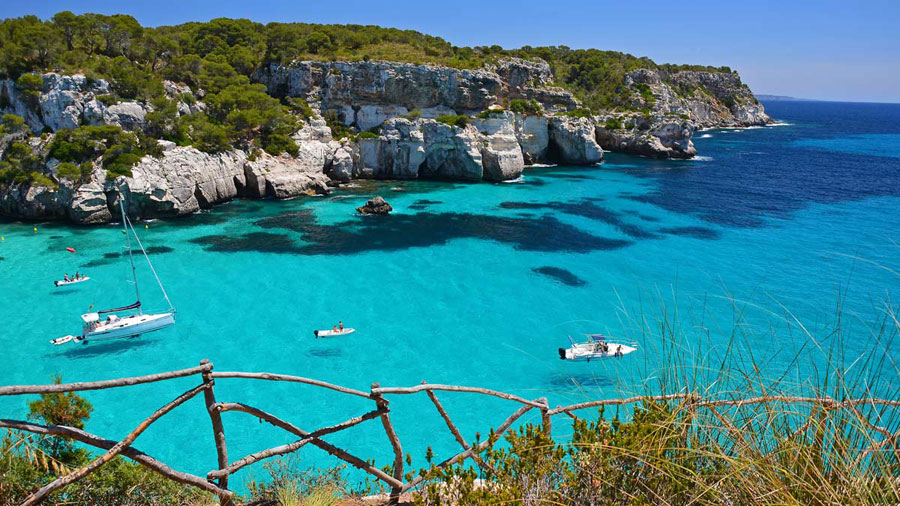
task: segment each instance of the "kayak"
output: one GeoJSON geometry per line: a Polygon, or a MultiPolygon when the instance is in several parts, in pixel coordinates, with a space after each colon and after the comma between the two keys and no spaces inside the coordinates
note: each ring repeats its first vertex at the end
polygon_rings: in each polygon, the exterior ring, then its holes
{"type": "Polygon", "coordinates": [[[65,280],[60,280],[54,281],[54,285],[57,287],[65,286],[79,283],[90,280],[90,277],[85,276],[77,279],[72,279],[67,281],[65,280]]]}
{"type": "Polygon", "coordinates": [[[337,336],[350,334],[356,331],[354,328],[346,328],[342,330],[315,330],[314,334],[316,338],[323,337],[333,337],[337,336]]]}

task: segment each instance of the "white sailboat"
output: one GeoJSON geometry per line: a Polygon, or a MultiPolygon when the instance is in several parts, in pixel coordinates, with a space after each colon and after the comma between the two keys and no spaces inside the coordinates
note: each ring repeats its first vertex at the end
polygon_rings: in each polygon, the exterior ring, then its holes
{"type": "Polygon", "coordinates": [[[70,342],[81,342],[85,344],[89,341],[135,337],[171,326],[175,323],[174,317],[175,311],[155,270],[131,222],[125,212],[124,198],[120,196],[120,203],[124,232],[126,236],[126,245],[129,255],[137,301],[127,306],[88,313],[81,315],[82,324],[82,332],[80,336],[69,335],[54,339],[49,342],[55,345],[60,345],[70,342]],[[133,256],[131,240],[132,235],[140,248],[152,272],[169,307],[168,311],[160,313],[148,314],[143,313],[133,256]],[[117,314],[134,310],[138,312],[124,315],[117,314]]]}

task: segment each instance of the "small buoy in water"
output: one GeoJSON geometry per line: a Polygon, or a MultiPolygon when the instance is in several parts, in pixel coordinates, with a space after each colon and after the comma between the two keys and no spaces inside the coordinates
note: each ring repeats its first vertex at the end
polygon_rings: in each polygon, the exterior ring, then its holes
{"type": "Polygon", "coordinates": [[[5,237],[0,237],[0,241],[5,241],[5,237]]]}
{"type": "Polygon", "coordinates": [[[33,227],[33,231],[36,233],[38,231],[37,227],[33,227]]]}
{"type": "Polygon", "coordinates": [[[149,229],[149,225],[145,224],[145,229],[149,229]]]}

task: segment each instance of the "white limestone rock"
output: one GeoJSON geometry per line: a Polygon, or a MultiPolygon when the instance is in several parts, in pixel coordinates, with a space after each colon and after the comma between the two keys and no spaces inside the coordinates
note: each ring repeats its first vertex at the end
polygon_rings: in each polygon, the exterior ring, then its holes
{"type": "Polygon", "coordinates": [[[555,150],[560,163],[583,165],[596,164],[602,160],[603,152],[595,139],[595,131],[592,119],[575,117],[555,116],[549,119],[549,132],[550,144],[555,150]]]}
{"type": "Polygon", "coordinates": [[[501,181],[514,179],[520,176],[524,169],[523,151],[518,142],[515,127],[515,115],[507,111],[491,114],[487,119],[473,118],[471,122],[482,136],[481,149],[483,172],[483,179],[490,181],[501,181]]]}
{"type": "Polygon", "coordinates": [[[523,158],[525,165],[531,165],[537,163],[542,163],[547,161],[547,151],[549,144],[549,125],[547,117],[542,115],[530,115],[524,116],[520,114],[515,114],[515,134],[522,151],[523,158]]]}

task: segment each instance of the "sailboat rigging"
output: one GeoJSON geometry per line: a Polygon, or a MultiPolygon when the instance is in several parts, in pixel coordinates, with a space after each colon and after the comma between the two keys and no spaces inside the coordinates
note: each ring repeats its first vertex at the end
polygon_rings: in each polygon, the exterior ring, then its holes
{"type": "Polygon", "coordinates": [[[126,306],[92,312],[81,315],[82,325],[82,332],[80,336],[68,335],[50,341],[54,346],[72,342],[81,342],[85,344],[90,340],[102,340],[135,337],[173,325],[175,310],[143,245],[125,211],[124,196],[120,195],[120,207],[122,215],[123,232],[126,236],[126,242],[135,290],[136,301],[126,306]],[[146,260],[148,267],[154,276],[169,307],[165,313],[143,314],[141,299],[132,247],[132,235],[146,260]],[[116,313],[137,310],[136,314],[120,315],[116,313]],[[105,319],[101,319],[101,315],[107,315],[105,319]]]}

